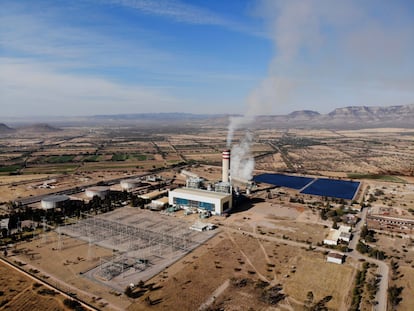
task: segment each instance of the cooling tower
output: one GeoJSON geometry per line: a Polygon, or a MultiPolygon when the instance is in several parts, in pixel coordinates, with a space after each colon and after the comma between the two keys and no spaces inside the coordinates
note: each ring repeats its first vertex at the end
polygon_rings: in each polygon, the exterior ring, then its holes
{"type": "Polygon", "coordinates": [[[230,162],[230,150],[224,150],[222,153],[222,182],[229,182],[229,178],[230,162]]]}

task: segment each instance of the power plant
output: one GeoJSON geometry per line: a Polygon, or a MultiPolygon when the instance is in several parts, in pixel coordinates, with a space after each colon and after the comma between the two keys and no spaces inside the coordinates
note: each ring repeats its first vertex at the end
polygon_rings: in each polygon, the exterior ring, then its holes
{"type": "MultiPolygon", "coordinates": [[[[169,204],[172,206],[185,209],[189,211],[191,210],[203,213],[208,213],[218,215],[222,215],[226,210],[230,210],[233,206],[233,195],[232,178],[230,175],[230,163],[231,151],[227,149],[222,152],[222,180],[214,183],[203,184],[204,180],[193,173],[185,171],[183,175],[187,177],[186,183],[186,187],[169,191],[169,204]]],[[[251,182],[235,179],[235,181],[246,186],[246,193],[250,194],[251,182]]],[[[240,195],[238,189],[235,194],[236,196],[240,195]]]]}

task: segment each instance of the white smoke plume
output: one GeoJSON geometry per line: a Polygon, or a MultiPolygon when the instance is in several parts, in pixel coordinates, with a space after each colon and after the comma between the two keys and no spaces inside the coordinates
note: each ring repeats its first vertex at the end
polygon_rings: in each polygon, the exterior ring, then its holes
{"type": "Polygon", "coordinates": [[[316,49],[322,40],[320,36],[320,17],[327,13],[322,3],[328,4],[321,0],[308,1],[294,0],[285,1],[271,0],[261,0],[257,9],[257,14],[263,18],[269,29],[269,37],[273,42],[277,51],[269,64],[268,75],[262,81],[250,94],[246,100],[247,109],[244,115],[240,117],[231,117],[228,128],[227,147],[231,147],[234,134],[236,130],[244,128],[246,132],[244,138],[237,144],[232,146],[231,157],[231,177],[250,180],[254,166],[254,159],[251,153],[251,145],[253,141],[253,135],[248,131],[258,115],[267,115],[272,113],[272,106],[284,104],[288,102],[292,90],[296,85],[298,80],[293,78],[288,73],[294,60],[302,49],[316,49]]]}
{"type": "Polygon", "coordinates": [[[255,163],[253,157],[251,156],[251,152],[250,147],[253,141],[253,135],[250,131],[246,131],[245,135],[239,144],[233,146],[231,153],[231,163],[230,176],[238,178],[244,180],[250,180],[252,177],[252,172],[254,168],[255,163]]]}

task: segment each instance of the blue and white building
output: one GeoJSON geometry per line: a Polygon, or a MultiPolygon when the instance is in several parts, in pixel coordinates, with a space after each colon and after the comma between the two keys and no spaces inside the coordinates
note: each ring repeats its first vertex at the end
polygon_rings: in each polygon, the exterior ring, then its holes
{"type": "Polygon", "coordinates": [[[200,211],[206,211],[210,212],[215,215],[221,215],[225,210],[231,209],[232,205],[232,193],[225,193],[209,191],[200,189],[186,188],[178,188],[169,192],[169,206],[177,206],[186,209],[190,208],[192,209],[196,209],[200,211]]]}

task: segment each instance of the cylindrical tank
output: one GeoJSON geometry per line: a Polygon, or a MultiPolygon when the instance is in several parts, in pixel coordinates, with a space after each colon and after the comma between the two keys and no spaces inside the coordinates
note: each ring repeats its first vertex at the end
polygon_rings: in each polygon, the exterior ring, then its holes
{"type": "Polygon", "coordinates": [[[41,206],[43,209],[47,209],[58,208],[62,206],[65,202],[69,201],[69,197],[65,195],[53,195],[45,197],[41,200],[41,206]]]}
{"type": "Polygon", "coordinates": [[[121,185],[121,189],[124,190],[129,191],[139,186],[141,182],[140,179],[124,179],[126,180],[121,180],[120,185],[121,185]]]}
{"type": "Polygon", "coordinates": [[[102,200],[108,194],[109,190],[109,188],[107,187],[101,186],[97,186],[95,187],[91,187],[87,189],[86,189],[85,193],[88,198],[94,198],[92,197],[97,196],[100,197],[102,200]]]}

